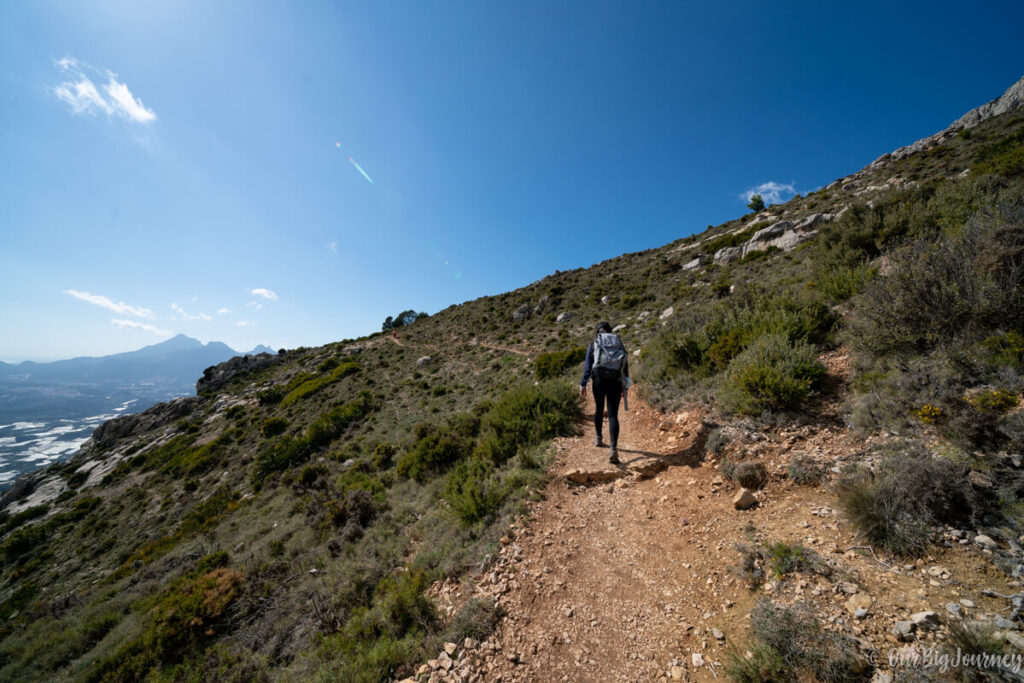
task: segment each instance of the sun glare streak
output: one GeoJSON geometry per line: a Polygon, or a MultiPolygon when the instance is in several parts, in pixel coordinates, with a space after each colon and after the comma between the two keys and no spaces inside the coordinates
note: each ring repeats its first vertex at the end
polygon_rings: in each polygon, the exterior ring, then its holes
{"type": "Polygon", "coordinates": [[[366,180],[372,184],[374,184],[374,182],[364,169],[361,167],[359,163],[355,161],[352,157],[349,157],[349,160],[354,166],[363,176],[366,180]]]}

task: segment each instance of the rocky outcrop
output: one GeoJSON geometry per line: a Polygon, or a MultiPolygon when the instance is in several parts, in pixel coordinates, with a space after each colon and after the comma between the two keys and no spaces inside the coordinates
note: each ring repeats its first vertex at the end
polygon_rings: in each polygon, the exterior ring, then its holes
{"type": "Polygon", "coordinates": [[[513,321],[518,322],[522,322],[529,316],[531,311],[531,307],[527,304],[523,304],[514,310],[512,315],[513,321]]]}
{"type": "Polygon", "coordinates": [[[271,366],[281,362],[283,356],[262,353],[255,355],[236,356],[224,362],[206,369],[196,385],[197,394],[209,394],[215,392],[240,375],[254,372],[271,366]]]}
{"type": "Polygon", "coordinates": [[[713,261],[715,265],[724,265],[740,259],[743,255],[743,246],[738,247],[728,247],[721,249],[715,253],[713,261]]]}
{"type": "Polygon", "coordinates": [[[1018,109],[1024,108],[1024,77],[1023,77],[1007,89],[1002,96],[986,104],[969,111],[951,125],[948,130],[957,130],[972,127],[989,118],[1018,109]]]}
{"type": "Polygon", "coordinates": [[[95,429],[90,440],[93,445],[102,449],[113,445],[120,440],[136,434],[147,432],[190,414],[198,403],[199,399],[195,397],[182,397],[167,402],[158,404],[141,413],[128,415],[105,422],[95,429]]]}
{"type": "Polygon", "coordinates": [[[971,110],[958,119],[944,130],[933,135],[919,140],[909,145],[899,148],[891,153],[883,155],[870,165],[869,169],[877,168],[890,160],[898,160],[919,152],[924,151],[944,142],[953,135],[964,129],[971,128],[988,119],[1018,109],[1024,108],[1024,76],[1005,91],[1003,95],[995,100],[971,110]]]}
{"type": "MultiPolygon", "coordinates": [[[[789,251],[816,234],[820,226],[833,220],[832,214],[811,214],[794,223],[788,220],[779,221],[759,230],[744,244],[736,247],[725,247],[714,254],[715,265],[724,265],[738,260],[753,252],[762,251],[775,247],[783,251],[789,251]]],[[[683,267],[690,269],[690,263],[683,267]]]]}
{"type": "Polygon", "coordinates": [[[706,264],[707,260],[704,256],[698,256],[697,257],[688,262],[682,266],[682,270],[693,270],[701,266],[706,264]]]}

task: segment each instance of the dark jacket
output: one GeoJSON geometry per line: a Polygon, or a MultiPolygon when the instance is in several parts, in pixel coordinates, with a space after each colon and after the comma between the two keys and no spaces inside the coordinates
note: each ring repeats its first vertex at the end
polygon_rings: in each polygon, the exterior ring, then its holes
{"type": "MultiPolygon", "coordinates": [[[[587,349],[583,377],[580,383],[581,387],[586,385],[591,376],[593,371],[594,355],[594,342],[592,341],[587,349]]],[[[628,357],[624,360],[623,371],[623,377],[629,379],[628,357]]]]}

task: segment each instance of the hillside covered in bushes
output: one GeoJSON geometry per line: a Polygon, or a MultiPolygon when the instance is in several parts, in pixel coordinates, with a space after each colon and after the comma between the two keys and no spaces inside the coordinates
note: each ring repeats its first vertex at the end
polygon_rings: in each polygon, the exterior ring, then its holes
{"type": "Polygon", "coordinates": [[[954,523],[1015,539],[1024,533],[1024,477],[1010,459],[1024,450],[1024,114],[1019,108],[944,133],[914,151],[894,153],[813,193],[655,248],[553,275],[514,291],[455,305],[432,315],[400,315],[400,336],[385,334],[234,360],[206,371],[197,394],[106,424],[73,459],[23,479],[4,497],[0,531],[0,678],[7,680],[381,680],[409,675],[446,642],[486,638],[503,616],[495,602],[473,598],[451,614],[438,609],[430,586],[486,572],[510,523],[539,495],[550,476],[551,439],[575,435],[583,413],[575,385],[595,321],[608,320],[619,328],[643,399],[665,412],[699,404],[718,424],[799,424],[827,396],[842,403],[842,418],[855,434],[897,434],[907,446],[846,468],[835,481],[839,504],[873,547],[909,559],[926,552],[937,525],[954,523]],[[848,384],[831,375],[822,357],[839,349],[849,351],[854,375],[848,384]],[[983,472],[990,486],[972,485],[968,472],[983,472]]]}

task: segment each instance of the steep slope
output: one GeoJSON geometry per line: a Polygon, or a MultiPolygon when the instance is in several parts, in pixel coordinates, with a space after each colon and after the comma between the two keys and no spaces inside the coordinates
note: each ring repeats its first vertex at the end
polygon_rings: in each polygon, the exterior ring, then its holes
{"type": "MultiPolygon", "coordinates": [[[[196,395],[107,423],[71,461],[21,481],[3,499],[0,674],[4,679],[155,680],[376,680],[420,674],[420,678],[588,680],[719,676],[732,643],[738,648],[730,673],[743,680],[809,678],[828,670],[852,680],[870,675],[869,657],[889,643],[893,617],[956,600],[985,617],[1007,602],[979,594],[985,587],[1010,596],[1020,555],[1013,457],[1019,408],[998,409],[1019,396],[1017,242],[1015,205],[1024,184],[1024,113],[1012,109],[907,155],[893,155],[809,195],[661,247],[550,276],[514,292],[456,305],[385,336],[233,359],[205,372],[196,395]],[[620,324],[642,395],[627,418],[623,445],[640,459],[620,471],[601,466],[602,453],[590,447],[574,387],[580,351],[598,318],[620,324]],[[929,494],[955,461],[967,464],[946,480],[971,504],[966,519],[939,505],[895,536],[866,528],[855,510],[837,513],[854,485],[868,498],[902,462],[918,475],[895,477],[929,494]],[[940,253],[964,253],[956,295],[909,306],[890,288],[925,283],[918,262],[937,273],[940,253]],[[757,489],[760,504],[742,513],[731,505],[740,483],[757,489]],[[982,442],[961,426],[980,415],[1000,438],[982,442]],[[790,636],[799,667],[779,655],[788,642],[763,640],[772,633],[790,636]],[[870,314],[887,306],[900,326],[888,331],[870,314]],[[932,395],[906,369],[928,366],[932,395]],[[935,329],[946,329],[962,346],[949,349],[935,329]],[[971,310],[947,316],[959,297],[971,310]],[[1001,320],[988,307],[1000,291],[1001,320]]],[[[932,632],[932,617],[919,617],[921,638],[935,645],[955,640],[954,617],[932,632]]]]}

